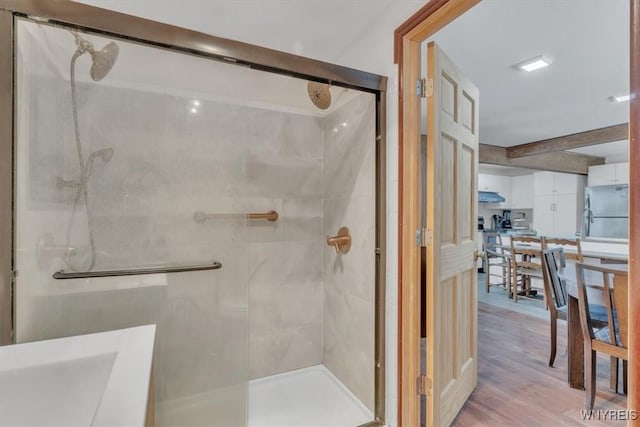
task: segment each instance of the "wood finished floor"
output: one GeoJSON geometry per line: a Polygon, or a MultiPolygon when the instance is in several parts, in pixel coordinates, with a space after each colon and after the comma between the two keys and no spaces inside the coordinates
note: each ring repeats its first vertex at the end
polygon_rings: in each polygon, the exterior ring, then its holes
{"type": "MultiPolygon", "coordinates": [[[[549,343],[549,322],[532,316],[482,303],[478,303],[478,385],[454,421],[453,426],[577,426],[581,425],[598,426],[626,425],[625,421],[599,420],[583,420],[580,411],[583,407],[584,391],[571,389],[567,383],[566,329],[565,322],[559,322],[558,333],[558,350],[554,368],[548,367],[549,343]]],[[[609,371],[608,358],[598,356],[596,395],[594,410],[626,410],[626,396],[614,394],[609,388],[609,371]]]]}

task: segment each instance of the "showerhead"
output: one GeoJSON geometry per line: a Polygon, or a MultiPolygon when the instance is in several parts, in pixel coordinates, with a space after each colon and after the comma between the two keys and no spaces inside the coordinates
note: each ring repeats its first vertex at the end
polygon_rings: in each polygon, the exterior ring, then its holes
{"type": "Polygon", "coordinates": [[[327,84],[309,81],[307,85],[307,89],[308,95],[311,101],[316,107],[320,109],[325,110],[331,105],[331,99],[330,86],[327,84]]]}
{"type": "Polygon", "coordinates": [[[73,31],[72,33],[75,39],[77,49],[74,57],[78,57],[86,52],[90,53],[92,60],[92,66],[90,70],[90,75],[94,81],[101,81],[110,71],[118,58],[119,48],[115,42],[110,42],[100,50],[96,51],[92,44],[80,36],[77,32],[73,31]]]}
{"type": "Polygon", "coordinates": [[[91,51],[91,56],[93,63],[89,73],[94,81],[100,81],[107,75],[117,60],[119,52],[119,47],[115,42],[111,41],[99,51],[91,51]]]}

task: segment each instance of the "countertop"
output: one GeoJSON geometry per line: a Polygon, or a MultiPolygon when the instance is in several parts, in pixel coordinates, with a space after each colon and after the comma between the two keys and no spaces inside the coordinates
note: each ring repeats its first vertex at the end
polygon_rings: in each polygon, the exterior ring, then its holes
{"type": "Polygon", "coordinates": [[[155,334],[155,325],[143,326],[107,332],[4,346],[0,350],[0,425],[81,425],[104,426],[144,426],[148,401],[155,334]]]}

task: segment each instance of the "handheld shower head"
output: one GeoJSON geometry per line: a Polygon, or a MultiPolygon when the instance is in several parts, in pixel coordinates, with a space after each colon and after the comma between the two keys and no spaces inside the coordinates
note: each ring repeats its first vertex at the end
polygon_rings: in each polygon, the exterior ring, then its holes
{"type": "Polygon", "coordinates": [[[95,155],[100,157],[104,162],[104,163],[108,163],[112,158],[114,153],[114,149],[112,148],[104,148],[106,149],[102,149],[95,152],[95,155]]]}
{"type": "Polygon", "coordinates": [[[72,34],[74,36],[77,47],[75,58],[87,52],[90,53],[92,60],[92,65],[90,71],[91,78],[95,81],[101,81],[110,71],[118,58],[119,48],[115,42],[111,41],[100,50],[96,51],[94,47],[91,43],[80,36],[77,32],[73,31],[72,34]]]}
{"type": "Polygon", "coordinates": [[[105,164],[109,162],[112,159],[114,152],[113,148],[105,148],[92,152],[86,162],[85,171],[85,179],[88,180],[91,175],[93,167],[94,162],[96,158],[100,158],[105,164]]]}

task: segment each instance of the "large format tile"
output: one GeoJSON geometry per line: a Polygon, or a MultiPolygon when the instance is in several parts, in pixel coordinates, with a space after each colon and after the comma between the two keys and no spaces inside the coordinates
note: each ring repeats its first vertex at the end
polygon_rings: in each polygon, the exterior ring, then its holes
{"type": "Polygon", "coordinates": [[[325,189],[324,193],[326,197],[341,197],[373,195],[375,186],[375,104],[359,97],[332,114],[325,122],[324,168],[325,178],[325,189]]]}
{"type": "Polygon", "coordinates": [[[277,197],[290,199],[311,198],[322,198],[322,182],[323,176],[321,159],[311,159],[302,157],[285,155],[273,155],[256,152],[249,152],[247,156],[247,194],[251,196],[270,197],[277,197]]]}
{"type": "Polygon", "coordinates": [[[325,315],[323,320],[324,330],[323,363],[369,408],[373,408],[374,372],[374,331],[372,327],[374,323],[374,308],[372,304],[340,291],[335,291],[325,288],[325,315]]]}
{"type": "Polygon", "coordinates": [[[253,283],[250,292],[249,303],[251,309],[249,313],[251,338],[280,331],[296,329],[301,326],[322,325],[322,314],[323,286],[322,282],[299,283],[276,286],[262,286],[253,283]]]}
{"type": "Polygon", "coordinates": [[[316,365],[320,363],[322,358],[322,326],[318,324],[264,334],[250,340],[249,345],[250,353],[261,356],[252,358],[249,368],[250,379],[258,378],[295,369],[316,365]]]}
{"type": "Polygon", "coordinates": [[[250,244],[249,254],[250,268],[250,282],[255,284],[268,285],[307,282],[316,282],[322,280],[322,250],[324,250],[322,243],[313,241],[303,241],[299,242],[286,242],[254,243],[250,244]]]}

